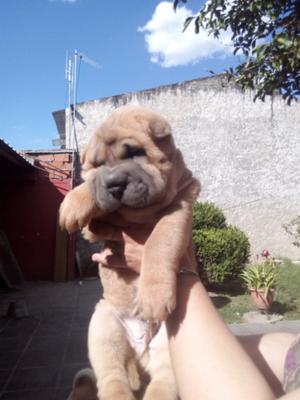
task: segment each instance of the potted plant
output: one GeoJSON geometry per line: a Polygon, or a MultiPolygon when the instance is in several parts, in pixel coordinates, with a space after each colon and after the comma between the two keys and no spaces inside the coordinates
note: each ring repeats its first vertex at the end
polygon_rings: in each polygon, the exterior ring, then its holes
{"type": "Polygon", "coordinates": [[[246,284],[250,293],[253,302],[260,310],[264,311],[268,311],[271,306],[273,302],[275,285],[276,283],[277,267],[274,260],[270,259],[266,257],[265,261],[256,263],[245,269],[240,275],[243,280],[246,284]]]}

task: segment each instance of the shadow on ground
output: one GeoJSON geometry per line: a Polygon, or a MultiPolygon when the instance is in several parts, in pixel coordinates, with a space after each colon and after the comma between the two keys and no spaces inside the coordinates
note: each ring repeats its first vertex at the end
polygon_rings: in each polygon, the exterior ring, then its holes
{"type": "Polygon", "coordinates": [[[294,311],[298,308],[291,302],[290,304],[284,303],[279,302],[281,301],[274,301],[270,310],[272,312],[283,315],[288,312],[293,311],[294,311]]]}
{"type": "Polygon", "coordinates": [[[221,308],[225,306],[231,302],[230,298],[222,295],[215,295],[211,297],[211,299],[216,308],[221,308]]]}

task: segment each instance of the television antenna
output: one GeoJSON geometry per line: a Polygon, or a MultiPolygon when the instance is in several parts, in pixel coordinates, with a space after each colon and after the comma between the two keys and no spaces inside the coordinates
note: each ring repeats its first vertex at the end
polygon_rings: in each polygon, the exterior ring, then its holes
{"type": "Polygon", "coordinates": [[[80,73],[81,62],[84,62],[89,65],[97,69],[101,69],[101,65],[86,55],[82,52],[75,50],[73,56],[69,56],[68,52],[67,50],[66,54],[65,77],[67,81],[68,87],[68,99],[69,121],[69,135],[71,146],[74,150],[75,146],[78,151],[76,143],[77,141],[76,134],[76,126],[75,122],[76,114],[77,96],[80,73]]]}
{"type": "MultiPolygon", "coordinates": [[[[73,56],[68,55],[70,54],[66,50],[65,77],[67,81],[68,91],[68,130],[69,144],[73,152],[73,166],[72,170],[74,171],[74,166],[75,150],[78,154],[78,144],[76,132],[76,117],[77,99],[78,85],[80,74],[80,68],[82,61],[97,69],[101,69],[102,66],[82,52],[75,50],[73,56]]],[[[72,175],[72,188],[73,186],[73,177],[72,175]]]]}

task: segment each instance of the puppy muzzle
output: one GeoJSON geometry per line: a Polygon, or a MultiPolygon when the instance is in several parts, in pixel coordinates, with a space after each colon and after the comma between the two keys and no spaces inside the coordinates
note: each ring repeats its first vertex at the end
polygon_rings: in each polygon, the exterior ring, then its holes
{"type": "Polygon", "coordinates": [[[160,196],[160,189],[156,187],[154,180],[151,175],[144,170],[141,165],[133,161],[126,161],[111,167],[109,166],[102,166],[98,167],[96,173],[89,182],[91,192],[98,207],[107,212],[112,212],[118,209],[122,204],[133,208],[140,208],[145,207],[153,203],[160,196]]]}

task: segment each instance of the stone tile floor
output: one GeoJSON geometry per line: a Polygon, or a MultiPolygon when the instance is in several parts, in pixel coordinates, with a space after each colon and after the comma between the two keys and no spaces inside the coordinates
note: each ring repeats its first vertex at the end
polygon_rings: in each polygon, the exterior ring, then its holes
{"type": "MultiPolygon", "coordinates": [[[[0,318],[0,400],[66,400],[70,392],[73,378],[78,370],[89,365],[87,357],[87,328],[94,306],[101,296],[102,291],[98,279],[84,281],[80,285],[78,281],[63,283],[25,283],[20,291],[10,291],[0,290],[0,316],[5,316],[10,303],[14,302],[16,306],[16,316],[23,317],[18,319],[10,319],[0,318]]],[[[300,321],[282,321],[275,324],[236,324],[230,326],[234,334],[240,335],[279,331],[300,332],[300,321]]]]}
{"type": "Polygon", "coordinates": [[[89,365],[87,357],[87,326],[95,305],[102,293],[98,279],[85,281],[81,285],[77,282],[57,283],[25,283],[22,290],[10,292],[0,290],[0,315],[4,316],[11,301],[16,303],[16,315],[23,318],[11,319],[0,318],[0,400],[66,400],[70,391],[74,374],[80,369],[89,365]]]}

